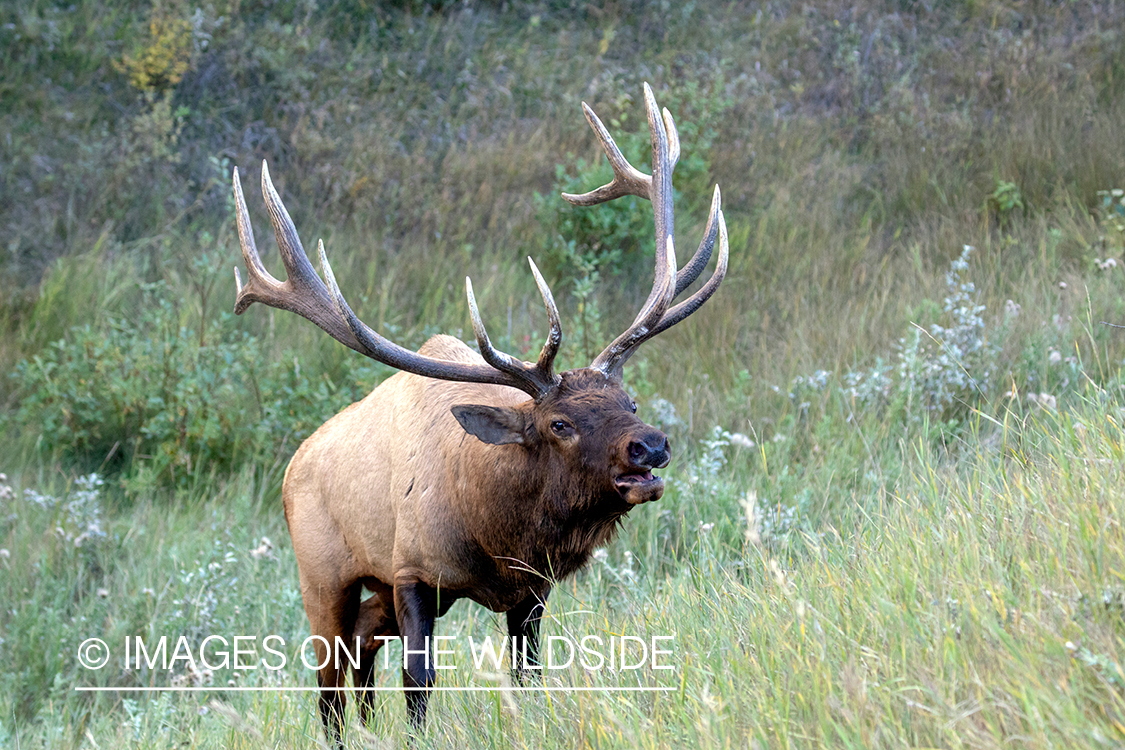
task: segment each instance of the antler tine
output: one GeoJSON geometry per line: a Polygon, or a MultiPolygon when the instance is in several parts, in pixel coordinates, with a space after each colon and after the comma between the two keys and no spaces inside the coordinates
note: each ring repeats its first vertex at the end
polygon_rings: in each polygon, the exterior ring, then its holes
{"type": "Polygon", "coordinates": [[[611,182],[592,191],[580,195],[565,193],[561,193],[564,199],[576,206],[591,206],[606,202],[627,195],[633,195],[648,199],[650,194],[652,178],[636,169],[625,158],[601,120],[584,101],[582,106],[586,118],[596,135],[613,169],[614,177],[611,182]]]}
{"type": "Polygon", "coordinates": [[[498,370],[519,376],[524,375],[511,356],[494,348],[491,342],[479,312],[470,278],[466,275],[466,291],[472,324],[481,354],[487,363],[498,370]]]}
{"type": "Polygon", "coordinates": [[[304,250],[293,222],[271,180],[267,163],[263,160],[261,179],[263,193],[282,261],[288,275],[288,279],[310,287],[324,289],[323,283],[317,275],[304,250]]]}
{"type": "Polygon", "coordinates": [[[254,301],[255,292],[265,292],[254,287],[264,286],[271,290],[279,288],[282,284],[264,268],[257,249],[253,231],[240,182],[238,170],[236,166],[233,171],[233,184],[236,207],[236,218],[241,250],[248,269],[247,285],[243,286],[238,267],[234,268],[236,284],[236,298],[235,313],[239,314],[254,301]]]}
{"type": "Polygon", "coordinates": [[[657,294],[654,305],[643,311],[644,317],[639,319],[600,353],[590,365],[591,369],[599,370],[608,375],[621,372],[618,363],[627,359],[638,346],[653,335],[651,331],[663,318],[675,296],[676,282],[676,262],[674,245],[670,236],[666,242],[665,267],[660,286],[654,290],[657,294]]]}
{"type": "Polygon", "coordinates": [[[560,348],[562,341],[562,332],[560,315],[551,291],[532,258],[529,255],[528,260],[534,277],[544,302],[549,322],[549,332],[537,362],[537,368],[553,381],[553,362],[560,348]]]}
{"type": "Polygon", "coordinates": [[[674,167],[678,162],[680,154],[680,144],[678,134],[673,117],[667,108],[663,108],[662,113],[669,143],[669,162],[671,167],[674,167]]]}
{"type": "MultiPolygon", "coordinates": [[[[281,286],[279,282],[269,274],[261,263],[240,182],[238,170],[236,166],[233,171],[233,185],[236,207],[236,220],[242,254],[248,268],[247,294],[251,294],[248,287],[253,284],[256,277],[272,286],[281,286]]],[[[254,300],[244,300],[243,287],[237,265],[234,269],[236,284],[236,314],[240,313],[254,300]]]]}
{"type": "Polygon", "coordinates": [[[550,322],[550,330],[537,364],[526,363],[498,350],[492,345],[478,308],[470,278],[466,276],[466,291],[472,324],[481,354],[487,363],[497,370],[506,373],[526,385],[522,389],[538,398],[553,388],[558,380],[552,371],[552,364],[561,342],[561,324],[552,295],[532,261],[532,270],[544,299],[550,322]]]}
{"type": "Polygon", "coordinates": [[[677,296],[697,279],[710,260],[717,235],[718,227],[717,219],[721,211],[721,194],[718,184],[714,189],[712,202],[704,232],[704,235],[697,250],[689,261],[679,272],[677,280],[676,294],[677,296]]]}
{"type": "Polygon", "coordinates": [[[729,252],[729,245],[728,234],[724,215],[721,210],[718,215],[718,225],[719,255],[714,272],[708,281],[690,297],[670,309],[653,329],[649,337],[655,336],[686,318],[697,310],[715,293],[725,276],[728,268],[729,252]]]}
{"type": "MultiPolygon", "coordinates": [[[[262,188],[288,277],[285,282],[279,282],[265,270],[257,251],[237,171],[234,171],[234,186],[240,242],[249,272],[247,284],[243,286],[239,272],[235,269],[237,296],[235,312],[240,313],[256,300],[273,307],[294,312],[311,321],[337,340],[364,355],[395,368],[426,377],[452,381],[485,383],[515,387],[538,399],[555,384],[553,379],[541,376],[534,365],[521,362],[494,350],[486,354],[486,361],[500,362],[504,366],[443,360],[410,351],[386,339],[359,320],[343,296],[327,258],[322,241],[317,244],[324,280],[317,275],[304,251],[292,221],[269,177],[268,168],[263,166],[262,188]]],[[[480,320],[470,295],[475,327],[480,320]]]]}
{"type": "Polygon", "coordinates": [[[262,187],[271,221],[287,273],[287,280],[281,283],[265,269],[258,252],[237,169],[233,169],[233,186],[240,243],[248,274],[247,283],[243,285],[237,267],[235,271],[237,297],[234,312],[241,315],[253,302],[261,302],[269,306],[293,312],[311,321],[348,347],[363,353],[362,347],[336,313],[327,289],[316,274],[304,251],[294,225],[270,178],[267,165],[263,162],[262,187]]]}
{"type": "Polygon", "coordinates": [[[641,344],[685,319],[701,307],[717,290],[725,276],[728,268],[729,246],[727,230],[723,213],[719,211],[716,223],[720,249],[716,267],[709,280],[689,298],[669,309],[649,331],[635,340],[632,346],[623,350],[607,371],[610,376],[621,377],[624,365],[641,344]]]}
{"type": "MultiPolygon", "coordinates": [[[[652,165],[653,171],[650,190],[650,200],[653,205],[656,247],[655,277],[653,287],[644,305],[634,321],[634,325],[647,316],[659,297],[664,285],[664,275],[668,260],[666,253],[674,258],[674,251],[669,252],[674,243],[674,219],[672,177],[674,164],[671,158],[669,133],[650,86],[646,81],[643,88],[652,146],[652,165]]],[[[678,146],[678,133],[674,139],[678,146]]]]}

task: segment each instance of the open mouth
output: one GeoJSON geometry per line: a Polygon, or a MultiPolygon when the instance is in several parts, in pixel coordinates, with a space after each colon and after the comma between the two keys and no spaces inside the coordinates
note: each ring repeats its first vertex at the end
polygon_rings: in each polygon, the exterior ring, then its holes
{"type": "Polygon", "coordinates": [[[643,501],[653,494],[662,493],[664,481],[661,477],[654,476],[650,470],[619,474],[614,480],[615,487],[621,495],[632,502],[643,501]]]}

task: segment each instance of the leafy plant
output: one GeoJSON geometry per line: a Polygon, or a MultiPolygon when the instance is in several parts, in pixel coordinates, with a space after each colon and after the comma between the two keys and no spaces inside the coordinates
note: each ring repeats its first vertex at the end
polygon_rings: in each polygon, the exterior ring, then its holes
{"type": "Polygon", "coordinates": [[[942,304],[943,319],[930,325],[928,331],[916,325],[898,343],[895,365],[879,359],[869,370],[847,372],[844,377],[846,394],[867,407],[884,408],[893,404],[912,420],[918,420],[928,412],[936,412],[946,418],[959,411],[959,405],[988,399],[998,345],[988,339],[984,317],[986,306],[978,303],[974,282],[962,280],[974,247],[965,245],[960,256],[952,261],[945,278],[948,295],[942,304]]]}
{"type": "Polygon", "coordinates": [[[227,314],[208,324],[206,337],[182,326],[163,283],[146,288],[137,318],[112,318],[107,325],[77,327],[33,357],[18,362],[11,374],[20,403],[10,421],[33,439],[40,450],[92,469],[122,471],[131,490],[185,486],[198,476],[232,471],[248,460],[284,455],[332,414],[362,395],[376,381],[376,367],[348,358],[341,387],[324,378],[302,373],[295,360],[265,358],[258,340],[232,324],[227,314]]]}
{"type": "Polygon", "coordinates": [[[1104,233],[1103,240],[1111,248],[1120,251],[1125,242],[1125,190],[1119,189],[1099,190],[1097,194],[1101,200],[1100,205],[1096,211],[1099,223],[1104,233]]]}
{"type": "Polygon", "coordinates": [[[1024,210],[1025,206],[1021,190],[1015,183],[999,180],[995,189],[989,197],[989,204],[997,218],[999,224],[1002,228],[1008,226],[1014,213],[1017,209],[1024,210]]]}
{"type": "Polygon", "coordinates": [[[549,232],[545,264],[547,270],[573,280],[604,271],[611,275],[618,275],[629,261],[643,254],[643,241],[650,229],[651,219],[644,200],[630,195],[592,208],[570,206],[556,197],[563,192],[580,194],[612,180],[612,171],[604,161],[595,168],[580,159],[573,164],[578,176],[572,176],[565,165],[557,164],[554,186],[546,196],[536,193],[534,197],[539,222],[549,232]]]}
{"type": "MultiPolygon", "coordinates": [[[[634,263],[647,261],[652,255],[652,212],[645,199],[627,196],[592,207],[574,207],[557,197],[562,193],[582,194],[610,181],[613,175],[607,160],[600,155],[593,164],[568,156],[566,164],[556,164],[554,185],[546,195],[534,193],[536,219],[550,234],[546,257],[549,269],[563,277],[584,278],[595,272],[615,276],[631,268],[634,263]]],[[[681,215],[701,201],[709,201],[708,182],[710,175],[709,151],[713,134],[696,123],[686,123],[681,128],[681,140],[688,146],[675,167],[674,178],[681,215]],[[679,192],[685,188],[690,199],[684,202],[679,192]]],[[[622,95],[614,106],[623,113],[607,122],[617,144],[630,163],[646,172],[650,171],[651,145],[646,123],[639,130],[625,109],[637,106],[631,96],[622,95]]]]}
{"type": "Polygon", "coordinates": [[[192,24],[187,19],[177,15],[174,8],[166,8],[158,4],[152,10],[148,25],[148,37],[140,41],[137,49],[131,53],[126,53],[120,61],[114,61],[114,68],[128,76],[131,85],[144,92],[166,91],[175,87],[189,70],[192,52],[192,24]]]}

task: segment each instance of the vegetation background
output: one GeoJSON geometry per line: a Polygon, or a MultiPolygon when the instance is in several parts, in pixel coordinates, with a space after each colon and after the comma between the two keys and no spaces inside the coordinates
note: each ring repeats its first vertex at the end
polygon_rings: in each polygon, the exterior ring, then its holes
{"type": "MultiPolygon", "coordinates": [[[[91,635],[119,645],[127,635],[279,634],[296,644],[308,633],[279,502],[280,478],[291,452],[318,424],[388,376],[301,320],[257,306],[235,319],[231,267],[241,263],[232,211],[230,171],[239,166],[267,265],[278,271],[257,186],[264,158],[307,245],[323,237],[347,296],[370,324],[412,347],[437,331],[469,336],[460,278],[471,275],[495,339],[508,352],[536,350],[546,327],[523,257],[539,261],[563,306],[566,366],[581,366],[627,323],[651,286],[651,209],[639,200],[574,210],[557,197],[601,184],[610,173],[579,108],[585,100],[603,117],[634,164],[648,164],[640,84],[647,80],[677,119],[685,152],[676,173],[680,246],[692,248],[718,182],[731,235],[731,270],[719,293],[694,318],[646,345],[625,374],[647,421],[663,426],[676,446],[664,500],[631,514],[619,539],[553,598],[547,632],[678,633],[672,694],[441,694],[419,747],[1120,747],[1125,741],[1124,335],[1100,321],[1125,322],[1121,263],[1125,224],[1125,5],[1118,1],[1025,0],[447,3],[30,1],[0,4],[0,307],[0,742],[13,747],[303,747],[322,740],[311,695],[295,693],[80,694],[74,687],[311,685],[305,672],[82,670],[74,648],[91,635]]],[[[377,724],[349,732],[351,746],[397,744],[407,732],[400,695],[382,694],[377,724]]],[[[497,618],[461,604],[438,624],[443,633],[498,633],[497,618]]],[[[658,675],[590,675],[577,668],[547,678],[550,685],[662,684],[658,675]]],[[[457,673],[451,684],[504,684],[502,676],[457,673]]]]}

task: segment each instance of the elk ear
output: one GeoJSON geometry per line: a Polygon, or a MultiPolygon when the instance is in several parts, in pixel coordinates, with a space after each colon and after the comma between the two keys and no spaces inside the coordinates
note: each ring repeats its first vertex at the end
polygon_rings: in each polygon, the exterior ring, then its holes
{"type": "Polygon", "coordinates": [[[450,411],[465,430],[483,442],[495,445],[512,444],[526,444],[524,415],[514,409],[471,404],[453,406],[450,411]]]}

